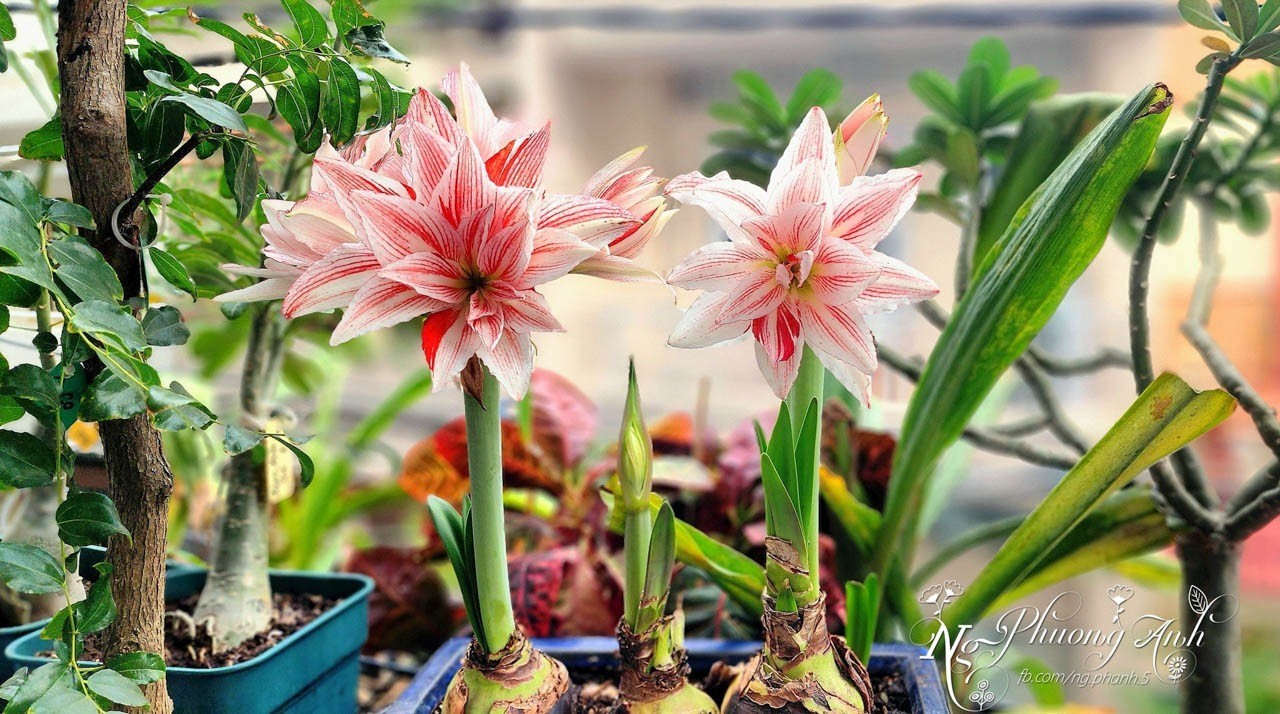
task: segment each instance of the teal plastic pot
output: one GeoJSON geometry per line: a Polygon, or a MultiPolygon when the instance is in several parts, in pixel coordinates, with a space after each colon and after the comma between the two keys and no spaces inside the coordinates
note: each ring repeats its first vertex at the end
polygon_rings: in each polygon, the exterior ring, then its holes
{"type": "MultiPolygon", "coordinates": [[[[261,655],[233,666],[208,669],[169,667],[165,681],[177,713],[186,714],[348,714],[357,711],[356,690],[359,671],[358,653],[367,637],[368,596],[374,584],[368,577],[352,574],[332,574],[272,571],[271,584],[275,592],[341,598],[341,602],[261,655]]],[[[49,660],[37,654],[48,651],[52,644],[34,632],[10,644],[4,653],[17,665],[35,667],[49,660]]],[[[203,587],[207,572],[200,570],[173,575],[166,582],[166,597],[173,601],[199,592],[203,587]]]]}

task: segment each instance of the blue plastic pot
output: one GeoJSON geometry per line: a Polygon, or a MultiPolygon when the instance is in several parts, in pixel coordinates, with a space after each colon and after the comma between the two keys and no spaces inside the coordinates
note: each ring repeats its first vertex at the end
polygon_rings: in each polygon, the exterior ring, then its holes
{"type": "MultiPolygon", "coordinates": [[[[177,712],[188,714],[351,714],[357,710],[356,690],[359,671],[358,654],[367,636],[368,597],[374,582],[363,575],[272,571],[271,584],[275,592],[342,598],[340,603],[260,655],[248,661],[226,667],[207,669],[176,667],[167,669],[167,687],[177,712]]],[[[52,646],[36,632],[21,638],[9,645],[5,653],[17,666],[35,667],[49,660],[37,655],[52,646]]],[[[207,572],[198,570],[173,575],[166,582],[166,598],[179,600],[202,590],[207,572]]]]}
{"type": "MultiPolygon", "coordinates": [[[[29,624],[0,628],[0,681],[7,680],[20,665],[16,666],[3,654],[10,644],[22,637],[41,630],[49,620],[47,618],[29,624]]],[[[105,560],[105,549],[98,547],[87,547],[82,550],[79,569],[82,577],[93,577],[97,575],[92,566],[105,560]]],[[[167,565],[166,577],[191,570],[191,566],[170,561],[167,565]]]]}
{"type": "MultiPolygon", "coordinates": [[[[921,658],[922,648],[900,644],[876,644],[867,667],[872,675],[900,672],[905,682],[912,704],[912,714],[946,714],[950,712],[937,670],[931,660],[921,658]]],[[[433,714],[444,698],[449,683],[459,668],[469,642],[467,638],[452,638],[440,647],[419,672],[403,695],[381,714],[433,714]]],[[[618,664],[616,640],[603,637],[533,639],[534,646],[564,663],[571,671],[615,668],[618,664]]],[[[694,675],[704,674],[717,660],[732,664],[747,660],[760,650],[760,643],[703,639],[690,639],[685,642],[694,675]]]]}

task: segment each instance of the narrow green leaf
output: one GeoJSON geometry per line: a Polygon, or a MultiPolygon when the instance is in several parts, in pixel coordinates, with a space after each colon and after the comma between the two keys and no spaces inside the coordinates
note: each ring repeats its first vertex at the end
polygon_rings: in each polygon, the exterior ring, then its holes
{"type": "Polygon", "coordinates": [[[802,562],[808,562],[807,557],[808,548],[803,527],[792,497],[787,491],[773,462],[768,454],[763,454],[762,459],[762,480],[765,496],[765,506],[770,522],[769,534],[787,541],[793,545],[800,554],[802,562]]]}
{"type": "Polygon", "coordinates": [[[296,444],[279,435],[266,435],[284,445],[293,453],[298,460],[300,465],[300,482],[303,487],[309,486],[314,477],[315,469],[314,463],[310,456],[296,444]]]}
{"type": "Polygon", "coordinates": [[[1153,382],[1093,448],[1064,476],[1005,543],[964,592],[943,614],[948,627],[960,623],[972,623],[992,602],[1022,579],[1071,532],[1088,514],[1145,469],[1199,437],[1229,416],[1236,406],[1234,400],[1222,390],[1197,392],[1175,375],[1165,373],[1153,382]]]}
{"type": "Polygon", "coordinates": [[[55,478],[55,455],[48,445],[34,435],[6,430],[0,430],[0,483],[7,487],[22,488],[48,485],[55,478]]]}
{"type": "Polygon", "coordinates": [[[981,215],[981,222],[974,250],[974,265],[980,265],[996,242],[1009,226],[1018,210],[1031,195],[1098,123],[1121,105],[1123,98],[1094,94],[1072,94],[1033,104],[1022,121],[1003,170],[981,215]]]}
{"type": "Polygon", "coordinates": [[[117,535],[129,536],[128,530],[121,523],[114,504],[109,497],[102,493],[90,491],[81,491],[71,494],[57,509],[55,515],[61,540],[69,545],[77,547],[97,545],[105,545],[110,536],[117,535]]]}
{"type": "Polygon", "coordinates": [[[1270,57],[1280,54],[1280,32],[1269,32],[1259,35],[1245,45],[1242,55],[1245,58],[1263,58],[1270,57]]]}
{"type": "Polygon", "coordinates": [[[57,558],[40,548],[32,545],[4,542],[0,542],[0,578],[11,588],[19,592],[31,594],[43,594],[61,591],[65,575],[62,565],[57,558]]]}
{"type": "Polygon", "coordinates": [[[169,285],[191,296],[193,300],[197,299],[197,286],[184,265],[169,253],[158,248],[152,247],[147,252],[156,271],[169,285]]]}
{"type": "Polygon", "coordinates": [[[1280,23],[1280,0],[1266,0],[1259,12],[1259,32],[1267,33],[1275,30],[1280,23]]]}
{"type": "Polygon", "coordinates": [[[957,123],[964,124],[967,118],[958,103],[955,89],[947,79],[938,72],[931,70],[926,70],[912,74],[908,81],[908,85],[912,92],[932,111],[957,123]]]}
{"type": "Polygon", "coordinates": [[[237,220],[242,221],[252,212],[257,200],[259,179],[259,172],[256,155],[247,141],[228,141],[223,143],[223,178],[235,202],[237,220]]]}
{"type": "Polygon", "coordinates": [[[216,126],[244,133],[249,132],[243,119],[236,110],[224,103],[210,98],[202,97],[191,94],[181,94],[165,97],[162,101],[176,102],[184,106],[194,115],[216,126]]]}
{"type": "Polygon", "coordinates": [[[903,552],[905,534],[916,533],[915,522],[938,457],[956,440],[1001,375],[1026,348],[1055,311],[1069,289],[1101,249],[1122,198],[1144,168],[1167,117],[1172,98],[1162,84],[1144,89],[1094,130],[1048,178],[990,252],[936,344],[909,404],[896,453],[872,570],[883,574],[903,552]]]}
{"type": "Polygon", "coordinates": [[[657,608],[657,615],[661,616],[662,605],[666,603],[675,556],[675,536],[674,513],[669,504],[664,501],[653,523],[647,557],[645,577],[641,602],[642,607],[646,607],[646,601],[652,601],[652,606],[657,608]]]}
{"type": "Polygon", "coordinates": [[[447,502],[434,495],[428,498],[428,513],[446,551],[460,586],[466,612],[479,641],[483,642],[483,624],[481,620],[478,596],[471,573],[471,559],[465,544],[465,527],[464,518],[447,502]]]}
{"type": "Polygon", "coordinates": [[[786,106],[787,122],[793,125],[798,124],[812,107],[825,107],[839,99],[841,91],[841,80],[836,74],[827,69],[819,68],[808,72],[799,80],[786,106]]]}

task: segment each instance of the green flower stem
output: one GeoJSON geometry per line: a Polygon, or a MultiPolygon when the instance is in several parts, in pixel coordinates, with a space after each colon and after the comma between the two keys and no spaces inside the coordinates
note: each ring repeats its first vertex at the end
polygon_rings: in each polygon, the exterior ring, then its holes
{"type": "Polygon", "coordinates": [[[809,560],[809,577],[812,583],[818,583],[819,573],[818,543],[819,535],[818,513],[820,496],[819,473],[821,461],[821,419],[824,394],[825,369],[812,349],[805,345],[797,378],[788,394],[786,402],[794,428],[793,434],[798,435],[810,403],[816,399],[818,404],[819,436],[814,442],[813,473],[796,475],[801,479],[807,479],[812,486],[807,491],[812,495],[808,503],[797,503],[805,530],[809,560]]]}
{"type": "Polygon", "coordinates": [[[625,570],[624,605],[624,617],[627,625],[634,631],[639,631],[640,625],[638,621],[644,584],[646,579],[648,556],[652,531],[652,522],[648,508],[642,510],[628,511],[625,516],[624,551],[625,570]]]}
{"type": "Polygon", "coordinates": [[[464,394],[464,400],[471,488],[471,511],[474,549],[471,555],[476,577],[481,620],[484,624],[485,650],[491,653],[501,651],[516,630],[511,602],[506,551],[504,512],[502,496],[502,457],[499,384],[487,367],[482,367],[483,376],[481,402],[470,394],[464,394]]]}

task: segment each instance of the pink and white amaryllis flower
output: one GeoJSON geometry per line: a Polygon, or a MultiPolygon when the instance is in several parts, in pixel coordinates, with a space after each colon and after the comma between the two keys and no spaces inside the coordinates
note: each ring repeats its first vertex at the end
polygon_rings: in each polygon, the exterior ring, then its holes
{"type": "Polygon", "coordinates": [[[326,148],[316,155],[309,197],[295,204],[279,203],[264,230],[266,269],[239,269],[266,277],[271,285],[238,291],[242,299],[281,299],[286,318],[339,308],[345,311],[330,340],[334,345],[368,332],[423,316],[423,351],[441,388],[475,355],[486,364],[511,396],[521,398],[527,389],[533,358],[531,333],[562,330],[536,287],[572,271],[584,262],[618,247],[617,261],[628,261],[662,224],[663,205],[649,169],[615,161],[579,194],[546,194],[541,188],[548,128],[527,132],[494,116],[466,68],[444,80],[461,116],[456,120],[435,96],[420,90],[402,121],[339,152],[326,148]]]}
{"type": "MultiPolygon", "coordinates": [[[[669,273],[669,284],[704,291],[688,309],[669,340],[673,346],[691,348],[710,346],[751,332],[755,339],[758,365],[776,395],[784,399],[797,375],[806,345],[848,389],[868,399],[869,379],[876,367],[875,343],[863,315],[936,295],[937,286],[918,271],[875,250],[913,203],[920,179],[918,170],[901,169],[870,177],[854,175],[842,182],[837,163],[835,140],[823,111],[815,106],[806,117],[772,173],[767,190],[721,173],[710,178],[694,172],[671,180],[666,193],[684,203],[703,207],[731,238],[695,250],[669,273]]],[[[863,122],[874,120],[874,111],[863,122]]]]}

